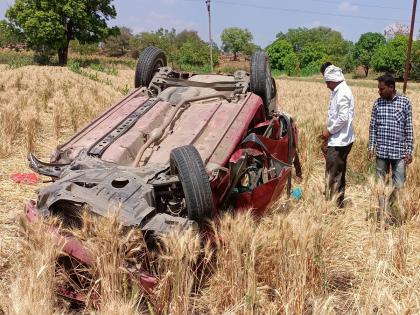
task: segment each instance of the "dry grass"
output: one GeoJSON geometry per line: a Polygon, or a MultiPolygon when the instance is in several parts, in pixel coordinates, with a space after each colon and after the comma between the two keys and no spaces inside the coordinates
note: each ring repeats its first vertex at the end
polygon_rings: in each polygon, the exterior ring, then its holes
{"type": "MultiPolygon", "coordinates": [[[[96,263],[87,271],[92,281],[88,291],[92,300],[85,311],[103,314],[369,314],[414,314],[420,312],[420,228],[420,161],[416,158],[408,170],[407,186],[399,196],[399,208],[397,225],[386,224],[386,216],[376,221],[378,196],[389,192],[389,188],[376,186],[373,179],[373,165],[365,161],[371,105],[377,96],[374,81],[352,82],[357,107],[355,125],[357,140],[350,155],[347,192],[348,206],[342,213],[322,197],[324,164],[316,138],[325,123],[328,95],[326,87],[320,82],[280,79],[278,83],[279,97],[282,109],[292,114],[300,127],[300,153],[304,168],[303,198],[298,202],[289,202],[285,208],[283,199],[257,224],[248,213],[225,217],[220,223],[215,244],[202,247],[192,231],[180,237],[175,234],[163,240],[163,254],[152,264],[160,279],[158,288],[151,294],[145,294],[128,280],[126,269],[143,251],[141,235],[134,231],[125,231],[115,219],[87,219],[81,237],[94,254],[96,263]],[[93,296],[101,296],[99,308],[93,308],[93,296]]],[[[4,70],[0,76],[0,126],[2,137],[0,144],[0,310],[8,314],[49,314],[70,312],[67,305],[54,294],[56,283],[64,278],[55,274],[54,261],[58,253],[38,226],[21,228],[18,222],[24,200],[35,196],[35,187],[15,184],[9,180],[10,173],[27,171],[24,158],[30,149],[46,159],[53,148],[122,96],[120,91],[134,74],[128,70],[118,70],[118,76],[100,74],[100,78],[108,81],[102,84],[60,68],[30,66],[14,70],[4,70]]],[[[420,137],[420,85],[410,85],[409,96],[413,103],[416,140],[420,137]]]]}

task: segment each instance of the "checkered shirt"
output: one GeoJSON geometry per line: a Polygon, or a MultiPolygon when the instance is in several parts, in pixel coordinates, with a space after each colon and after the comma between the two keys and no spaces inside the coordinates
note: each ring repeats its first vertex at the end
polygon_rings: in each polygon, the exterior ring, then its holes
{"type": "Polygon", "coordinates": [[[412,110],[411,104],[408,98],[397,93],[390,102],[382,98],[377,99],[373,106],[369,131],[369,142],[368,149],[372,150],[376,149],[376,157],[384,159],[400,159],[404,158],[406,154],[412,155],[413,151],[413,133],[412,110]]]}

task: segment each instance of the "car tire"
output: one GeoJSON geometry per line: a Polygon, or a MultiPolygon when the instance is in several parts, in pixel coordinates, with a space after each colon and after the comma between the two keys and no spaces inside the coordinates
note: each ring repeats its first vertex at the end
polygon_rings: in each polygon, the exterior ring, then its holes
{"type": "Polygon", "coordinates": [[[201,157],[196,148],[192,145],[188,145],[172,149],[170,156],[170,163],[171,173],[178,176],[182,185],[189,219],[197,221],[200,224],[205,222],[212,217],[213,199],[208,175],[201,157]]]}
{"type": "Polygon", "coordinates": [[[136,68],[135,75],[135,80],[134,84],[136,89],[141,86],[148,87],[154,75],[159,69],[161,67],[165,67],[167,64],[167,59],[165,53],[161,49],[151,46],[143,51],[139,57],[136,68]]]}
{"type": "Polygon", "coordinates": [[[273,88],[273,81],[271,75],[271,69],[268,57],[265,52],[254,52],[251,58],[250,89],[254,94],[258,95],[262,98],[266,115],[268,115],[270,111],[270,107],[271,99],[276,95],[272,95],[275,93],[275,88],[273,88]]]}

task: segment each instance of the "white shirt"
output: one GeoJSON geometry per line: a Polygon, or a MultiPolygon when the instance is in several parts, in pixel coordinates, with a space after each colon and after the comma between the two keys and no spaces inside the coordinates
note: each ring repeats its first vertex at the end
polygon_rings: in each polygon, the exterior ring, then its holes
{"type": "Polygon", "coordinates": [[[339,147],[346,146],[352,143],[355,138],[353,130],[352,122],[354,118],[354,98],[351,89],[344,80],[331,93],[328,115],[328,120],[327,129],[332,134],[328,142],[328,146],[335,146],[339,147]]]}

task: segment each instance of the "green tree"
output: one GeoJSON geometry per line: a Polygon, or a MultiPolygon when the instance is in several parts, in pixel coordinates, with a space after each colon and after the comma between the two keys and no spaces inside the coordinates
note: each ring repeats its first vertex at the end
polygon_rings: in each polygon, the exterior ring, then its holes
{"type": "MultiPolygon", "coordinates": [[[[183,66],[187,65],[192,66],[202,67],[210,64],[210,60],[209,51],[210,50],[209,45],[200,39],[190,39],[183,43],[176,55],[176,60],[179,65],[183,66]]],[[[213,64],[217,64],[218,60],[218,54],[214,52],[213,57],[213,64]]]]}
{"type": "Polygon", "coordinates": [[[271,64],[274,69],[283,70],[285,70],[285,57],[294,52],[292,45],[286,40],[282,39],[278,39],[267,48],[267,53],[271,61],[271,64]]]}
{"type": "Polygon", "coordinates": [[[244,49],[243,52],[245,55],[250,56],[255,52],[257,51],[261,51],[262,49],[261,47],[253,43],[249,43],[244,49]]]}
{"type": "Polygon", "coordinates": [[[130,47],[130,40],[133,36],[132,30],[126,27],[119,27],[119,34],[108,37],[104,43],[103,48],[107,55],[112,56],[116,56],[116,57],[125,55],[129,51],[130,47]]]}
{"type": "Polygon", "coordinates": [[[314,42],[316,43],[306,45],[302,50],[299,55],[300,55],[300,62],[303,69],[311,64],[316,64],[314,63],[321,65],[324,60],[328,59],[326,51],[327,49],[325,45],[321,43],[317,42],[314,42]]]}
{"type": "Polygon", "coordinates": [[[372,58],[372,64],[375,70],[379,72],[389,72],[393,74],[398,77],[402,77],[404,73],[405,64],[406,60],[406,56],[408,41],[408,37],[401,35],[396,35],[393,39],[389,41],[384,45],[378,47],[372,58]]]}
{"type": "Polygon", "coordinates": [[[231,27],[223,30],[221,37],[224,52],[232,52],[234,56],[234,60],[237,60],[237,52],[244,52],[248,49],[251,42],[253,38],[252,33],[246,29],[242,29],[237,27],[231,27]]]}
{"type": "Polygon", "coordinates": [[[415,80],[420,80],[420,41],[418,40],[417,40],[413,42],[412,51],[411,62],[411,66],[410,77],[411,78],[415,80]]]}
{"type": "Polygon", "coordinates": [[[170,62],[174,62],[175,58],[175,54],[177,50],[176,41],[176,31],[173,27],[171,30],[160,28],[156,31],[152,32],[143,32],[138,34],[134,36],[130,39],[130,46],[132,50],[137,52],[137,54],[142,51],[146,48],[150,46],[154,46],[164,50],[170,62]]]}
{"type": "Polygon", "coordinates": [[[17,49],[17,48],[25,45],[24,40],[23,34],[18,30],[14,28],[10,27],[10,25],[5,20],[1,20],[0,23],[0,47],[4,48],[7,47],[13,48],[17,49]]]}
{"type": "MultiPolygon", "coordinates": [[[[292,46],[294,50],[298,55],[301,61],[301,68],[315,69],[322,61],[327,59],[340,67],[345,67],[347,60],[347,56],[352,47],[352,43],[343,39],[341,33],[330,28],[320,26],[322,27],[310,28],[312,29],[304,28],[290,29],[285,33],[278,33],[276,38],[288,41],[292,46]],[[319,49],[319,51],[314,51],[314,49],[319,49]],[[313,60],[317,56],[318,60],[313,60]],[[305,56],[301,56],[303,52],[305,56]]],[[[315,71],[318,72],[319,69],[315,71]]]]}
{"type": "Polygon", "coordinates": [[[358,41],[355,45],[354,50],[354,60],[357,65],[362,65],[364,69],[366,77],[368,76],[369,70],[371,67],[372,58],[375,52],[380,46],[384,45],[386,41],[384,36],[379,33],[368,32],[361,35],[360,39],[358,41]]]}
{"type": "Polygon", "coordinates": [[[45,52],[52,51],[58,52],[59,64],[64,65],[67,63],[68,55],[68,50],[70,41],[76,39],[81,43],[89,43],[102,41],[110,35],[115,34],[116,30],[108,28],[106,20],[117,17],[115,7],[111,4],[112,0],[55,0],[51,1],[29,0],[16,0],[14,4],[7,10],[6,15],[9,26],[22,32],[29,47],[37,51],[45,52]]]}
{"type": "Polygon", "coordinates": [[[175,43],[177,47],[178,48],[179,48],[185,43],[188,41],[200,41],[201,39],[199,36],[197,31],[193,30],[183,30],[175,36],[175,43]]]}
{"type": "Polygon", "coordinates": [[[296,53],[292,52],[291,51],[284,59],[284,69],[289,77],[290,76],[296,75],[298,74],[300,69],[299,64],[299,59],[296,53]]]}

